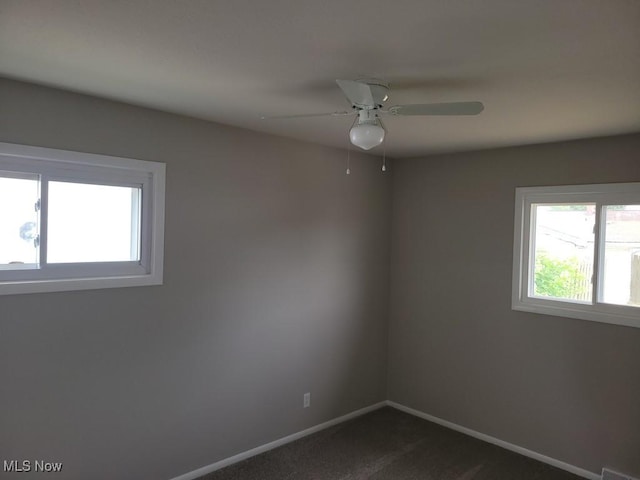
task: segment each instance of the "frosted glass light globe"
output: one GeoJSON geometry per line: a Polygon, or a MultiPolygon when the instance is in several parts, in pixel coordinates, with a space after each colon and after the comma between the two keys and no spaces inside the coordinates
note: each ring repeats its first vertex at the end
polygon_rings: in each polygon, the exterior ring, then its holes
{"type": "Polygon", "coordinates": [[[379,145],[383,142],[385,134],[385,130],[380,126],[376,124],[363,123],[355,126],[350,131],[350,139],[352,144],[359,147],[364,150],[368,150],[379,145]]]}

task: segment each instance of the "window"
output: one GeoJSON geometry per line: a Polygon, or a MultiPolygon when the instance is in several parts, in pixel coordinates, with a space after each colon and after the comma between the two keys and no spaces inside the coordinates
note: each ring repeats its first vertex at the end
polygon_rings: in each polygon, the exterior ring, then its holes
{"type": "Polygon", "coordinates": [[[163,268],[165,164],[160,163],[10,144],[0,143],[0,294],[12,294],[161,284],[163,268]]]}
{"type": "Polygon", "coordinates": [[[512,303],[513,309],[630,326],[640,327],[640,183],[541,187],[516,188],[516,199],[512,303]]]}

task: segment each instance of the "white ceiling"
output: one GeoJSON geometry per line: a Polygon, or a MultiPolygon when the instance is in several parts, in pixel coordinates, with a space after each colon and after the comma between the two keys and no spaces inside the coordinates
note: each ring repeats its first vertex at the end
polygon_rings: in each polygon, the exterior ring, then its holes
{"type": "Polygon", "coordinates": [[[346,110],[349,106],[334,80],[373,76],[388,81],[393,89],[388,104],[481,100],[486,110],[477,117],[392,117],[387,119],[387,155],[399,157],[589,137],[640,131],[640,0],[267,0],[0,0],[0,75],[53,86],[270,133],[346,148],[352,117],[263,121],[261,115],[295,114],[346,110]]]}

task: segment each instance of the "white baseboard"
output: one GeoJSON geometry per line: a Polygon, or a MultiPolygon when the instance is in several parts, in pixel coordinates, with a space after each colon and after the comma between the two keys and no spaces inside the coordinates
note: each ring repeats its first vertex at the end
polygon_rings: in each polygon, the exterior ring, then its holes
{"type": "Polygon", "coordinates": [[[638,479],[619,472],[613,470],[609,468],[605,467],[602,471],[602,480],[638,480],[638,479]]]}
{"type": "Polygon", "coordinates": [[[590,480],[601,480],[601,475],[513,444],[442,419],[392,401],[383,401],[317,425],[227,458],[176,477],[170,480],[194,480],[204,475],[294,441],[309,435],[383,407],[388,406],[404,412],[476,438],[553,466],[590,480]]]}
{"type": "Polygon", "coordinates": [[[241,461],[281,446],[317,432],[354,418],[386,406],[387,402],[383,401],[336,418],[290,435],[246,451],[192,471],[174,478],[171,480],[193,480],[212,472],[241,461]]]}
{"type": "Polygon", "coordinates": [[[601,480],[601,475],[558,460],[499,439],[473,430],[428,414],[421,411],[410,408],[392,401],[386,401],[387,405],[409,414],[416,416],[451,429],[479,439],[484,441],[531,458],[588,479],[593,480],[601,480]]]}

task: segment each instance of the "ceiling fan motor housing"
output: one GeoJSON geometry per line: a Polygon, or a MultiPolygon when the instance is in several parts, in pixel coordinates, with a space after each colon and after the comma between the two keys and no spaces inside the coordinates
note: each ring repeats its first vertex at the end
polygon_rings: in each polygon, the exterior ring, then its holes
{"type": "Polygon", "coordinates": [[[358,81],[365,84],[369,87],[373,100],[373,104],[369,107],[381,108],[386,101],[388,100],[389,96],[389,86],[385,83],[380,80],[374,79],[364,79],[358,81]]]}
{"type": "Polygon", "coordinates": [[[377,84],[370,84],[371,92],[374,100],[375,106],[381,108],[385,101],[390,97],[388,96],[389,88],[387,85],[381,84],[375,83],[377,84]]]}

